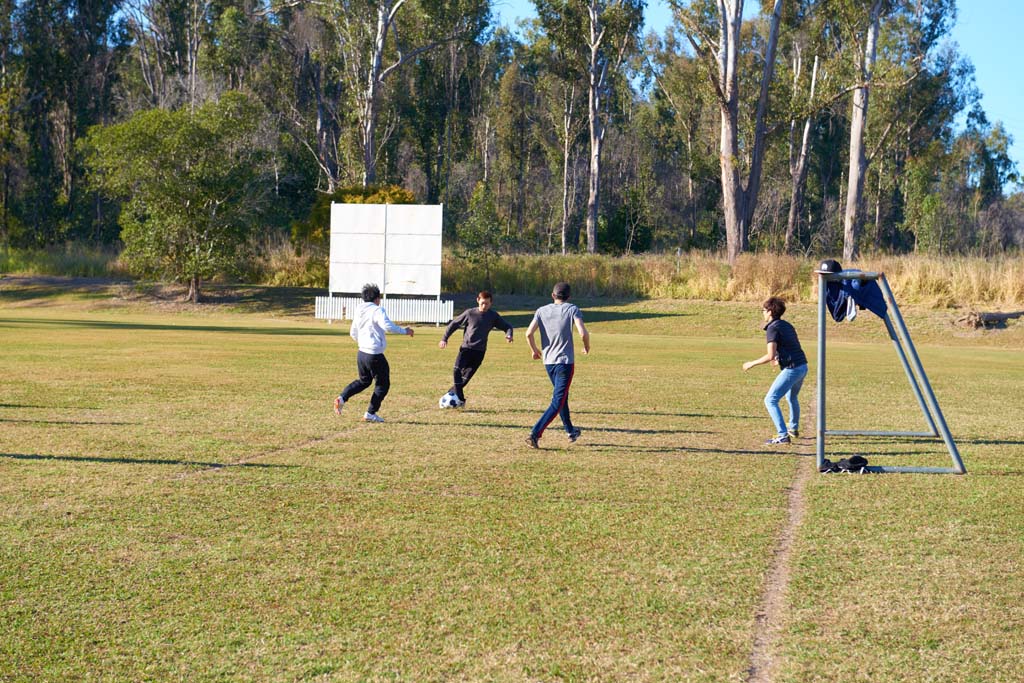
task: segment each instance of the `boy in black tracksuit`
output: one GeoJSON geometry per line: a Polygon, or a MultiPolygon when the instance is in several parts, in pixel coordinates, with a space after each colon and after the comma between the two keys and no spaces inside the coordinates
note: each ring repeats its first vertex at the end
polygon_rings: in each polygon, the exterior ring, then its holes
{"type": "Polygon", "coordinates": [[[464,338],[455,361],[453,373],[454,383],[448,393],[455,395],[457,408],[465,404],[464,388],[481,365],[485,355],[488,336],[492,329],[498,329],[506,332],[506,339],[509,344],[513,342],[513,329],[496,311],[492,310],[492,294],[485,290],[477,295],[477,307],[468,309],[451,321],[446,328],[438,348],[446,348],[448,339],[455,329],[464,329],[464,338]]]}

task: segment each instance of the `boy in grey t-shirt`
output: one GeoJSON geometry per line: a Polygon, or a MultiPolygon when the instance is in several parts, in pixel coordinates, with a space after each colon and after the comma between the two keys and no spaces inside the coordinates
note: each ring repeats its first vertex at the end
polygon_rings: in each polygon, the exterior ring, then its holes
{"type": "Polygon", "coordinates": [[[553,386],[553,393],[550,405],[533,428],[526,441],[531,448],[538,448],[538,442],[547,427],[556,415],[560,416],[570,442],[575,442],[582,431],[572,425],[568,403],[568,396],[574,372],[574,343],[572,331],[573,324],[580,333],[584,348],[584,355],[590,352],[590,336],[583,322],[582,313],[578,307],[568,302],[571,293],[570,284],[560,281],[554,287],[552,293],[553,303],[538,309],[526,332],[533,359],[538,360],[542,358],[553,386]],[[539,328],[543,353],[536,345],[534,334],[539,328]]]}

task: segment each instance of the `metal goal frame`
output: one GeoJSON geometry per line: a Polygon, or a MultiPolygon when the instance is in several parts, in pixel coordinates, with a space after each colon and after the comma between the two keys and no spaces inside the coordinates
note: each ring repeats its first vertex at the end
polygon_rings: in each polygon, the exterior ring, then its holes
{"type": "Polygon", "coordinates": [[[827,436],[914,437],[942,437],[952,461],[952,467],[878,466],[869,466],[868,470],[874,472],[956,474],[966,474],[966,469],[948,427],[884,273],[853,271],[827,272],[815,271],[818,276],[818,312],[816,461],[819,470],[823,467],[827,436]],[[830,282],[844,280],[876,281],[888,308],[882,318],[929,429],[925,432],[908,432],[853,430],[828,430],[826,426],[826,285],[830,282]]]}

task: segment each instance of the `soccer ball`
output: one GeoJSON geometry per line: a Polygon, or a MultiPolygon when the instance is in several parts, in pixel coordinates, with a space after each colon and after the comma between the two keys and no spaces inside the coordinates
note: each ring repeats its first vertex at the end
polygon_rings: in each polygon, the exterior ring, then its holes
{"type": "Polygon", "coordinates": [[[439,399],[439,408],[444,409],[455,408],[459,406],[460,402],[458,398],[454,393],[448,392],[439,399]]]}

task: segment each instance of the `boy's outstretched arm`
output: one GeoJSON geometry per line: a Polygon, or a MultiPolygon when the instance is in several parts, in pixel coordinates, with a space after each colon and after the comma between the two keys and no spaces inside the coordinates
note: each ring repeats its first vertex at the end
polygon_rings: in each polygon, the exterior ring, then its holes
{"type": "Polygon", "coordinates": [[[446,348],[448,339],[454,332],[457,329],[465,327],[468,310],[456,317],[447,325],[438,346],[442,349],[446,348]]]}

